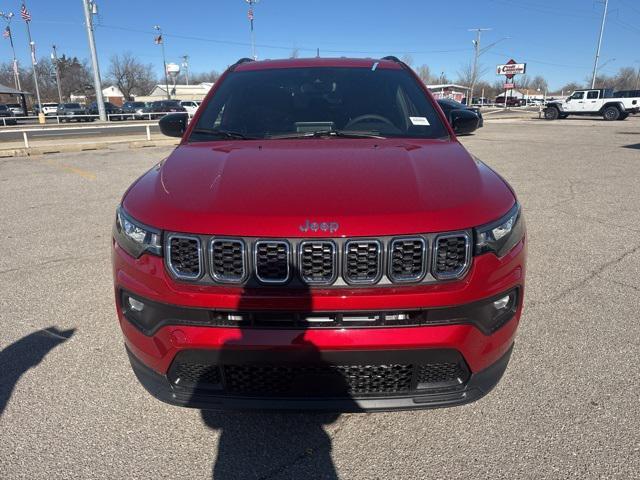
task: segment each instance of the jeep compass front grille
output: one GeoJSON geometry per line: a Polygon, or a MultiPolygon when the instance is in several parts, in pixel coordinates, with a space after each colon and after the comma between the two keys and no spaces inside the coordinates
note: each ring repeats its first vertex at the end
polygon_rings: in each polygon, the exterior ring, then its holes
{"type": "Polygon", "coordinates": [[[462,234],[456,234],[454,235],[444,235],[437,237],[435,245],[433,273],[436,278],[441,279],[454,278],[460,276],[464,271],[468,265],[470,254],[470,245],[469,236],[462,234]]]}
{"type": "Polygon", "coordinates": [[[183,279],[195,279],[199,278],[202,272],[202,256],[200,239],[196,237],[173,235],[168,238],[168,248],[169,266],[176,277],[183,279]]]}
{"type": "Polygon", "coordinates": [[[289,280],[290,260],[290,251],[289,244],[284,241],[258,241],[255,245],[255,264],[256,276],[261,282],[268,283],[285,283],[289,280]]]}
{"type": "Polygon", "coordinates": [[[344,270],[345,280],[350,283],[375,283],[378,279],[380,273],[381,261],[381,247],[380,242],[375,240],[371,241],[348,241],[345,247],[344,270]]]}
{"type": "Polygon", "coordinates": [[[332,241],[307,241],[301,243],[299,265],[300,275],[303,281],[312,284],[320,283],[329,284],[334,281],[336,273],[336,248],[332,241]]]}
{"type": "Polygon", "coordinates": [[[394,239],[391,244],[390,255],[390,275],[393,280],[398,281],[415,281],[421,279],[426,272],[426,246],[425,241],[421,238],[408,238],[406,239],[394,239]]]}
{"type": "Polygon", "coordinates": [[[165,251],[168,270],[177,279],[211,285],[222,284],[234,284],[252,288],[268,285],[302,289],[309,287],[365,287],[371,285],[381,285],[431,283],[462,278],[471,266],[471,232],[463,231],[447,234],[428,234],[399,237],[310,239],[258,239],[250,237],[235,238],[173,233],[167,233],[165,251]]]}

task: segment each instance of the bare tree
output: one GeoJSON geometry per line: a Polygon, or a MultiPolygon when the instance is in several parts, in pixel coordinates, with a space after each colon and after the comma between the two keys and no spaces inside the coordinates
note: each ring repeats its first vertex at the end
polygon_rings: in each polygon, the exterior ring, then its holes
{"type": "Polygon", "coordinates": [[[411,54],[404,54],[400,59],[401,61],[411,67],[413,66],[414,60],[411,54]]]}
{"type": "Polygon", "coordinates": [[[290,58],[299,58],[299,49],[296,47],[294,47],[291,52],[290,54],[290,58]]]}
{"type": "Polygon", "coordinates": [[[118,87],[126,99],[130,99],[135,95],[140,95],[148,93],[157,83],[152,64],[143,64],[128,51],[120,55],[118,53],[110,58],[110,67],[108,73],[108,80],[118,87]]]}
{"type": "Polygon", "coordinates": [[[542,91],[543,92],[548,90],[548,83],[545,78],[539,75],[533,78],[531,82],[531,88],[542,91]]]}
{"type": "Polygon", "coordinates": [[[215,70],[208,72],[204,72],[196,73],[192,74],[191,79],[193,84],[204,83],[215,83],[221,75],[215,70]]]}
{"type": "Polygon", "coordinates": [[[438,78],[433,76],[429,67],[424,64],[416,68],[416,72],[425,85],[433,84],[438,82],[438,78]]]}

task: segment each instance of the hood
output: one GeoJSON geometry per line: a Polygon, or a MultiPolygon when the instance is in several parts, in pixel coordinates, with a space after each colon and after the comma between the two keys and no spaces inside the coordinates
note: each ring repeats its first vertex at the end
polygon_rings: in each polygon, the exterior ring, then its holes
{"type": "Polygon", "coordinates": [[[239,141],[181,145],[164,161],[141,177],[125,196],[124,207],[133,217],[146,224],[166,230],[194,233],[243,236],[286,237],[365,236],[421,233],[463,229],[493,221],[508,211],[515,201],[513,194],[504,181],[484,164],[476,160],[456,141],[423,140],[418,142],[392,140],[334,139],[307,139],[303,140],[239,141]],[[309,224],[322,222],[339,226],[335,232],[299,228],[309,224]]]}

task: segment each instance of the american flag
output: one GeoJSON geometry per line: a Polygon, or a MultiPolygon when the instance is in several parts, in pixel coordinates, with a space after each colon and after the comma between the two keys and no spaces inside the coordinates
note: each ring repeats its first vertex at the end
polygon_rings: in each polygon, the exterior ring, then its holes
{"type": "Polygon", "coordinates": [[[154,43],[157,45],[164,43],[163,42],[162,36],[161,34],[154,38],[154,43]]]}
{"type": "Polygon", "coordinates": [[[254,20],[254,15],[253,10],[254,9],[250,8],[247,15],[249,20],[252,21],[254,20]]]}
{"type": "Polygon", "coordinates": [[[3,37],[6,38],[10,38],[11,34],[10,28],[8,25],[5,30],[3,32],[3,37]]]}
{"type": "Polygon", "coordinates": [[[26,6],[23,2],[22,4],[21,9],[21,15],[22,19],[26,22],[30,22],[31,20],[31,15],[26,6]]]}

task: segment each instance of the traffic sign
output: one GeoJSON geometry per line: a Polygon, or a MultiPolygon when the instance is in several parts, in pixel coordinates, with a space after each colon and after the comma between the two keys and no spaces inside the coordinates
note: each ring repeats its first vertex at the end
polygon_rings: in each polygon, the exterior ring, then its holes
{"type": "Polygon", "coordinates": [[[503,88],[506,89],[513,89],[515,88],[515,84],[513,83],[504,83],[503,88]]]}

